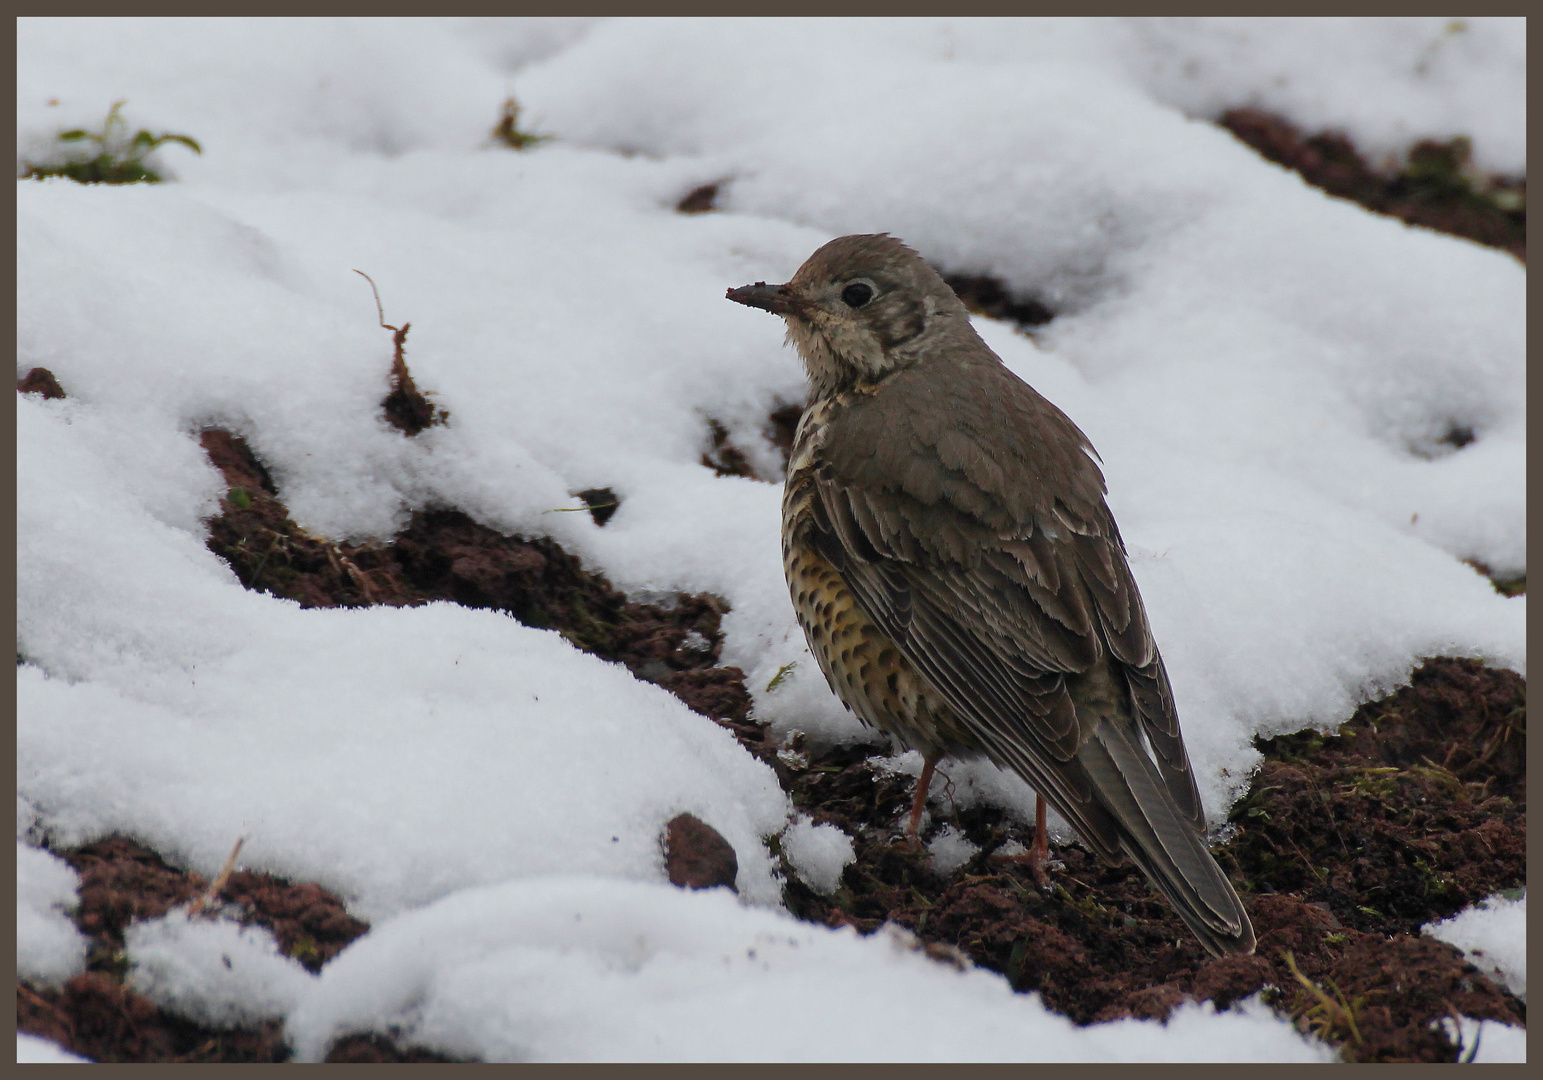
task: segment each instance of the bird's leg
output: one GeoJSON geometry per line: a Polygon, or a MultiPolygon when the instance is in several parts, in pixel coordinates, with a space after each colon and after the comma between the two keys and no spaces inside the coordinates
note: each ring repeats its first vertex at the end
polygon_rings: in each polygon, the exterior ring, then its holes
{"type": "Polygon", "coordinates": [[[1029,863],[1031,871],[1037,880],[1043,885],[1048,883],[1045,870],[1049,860],[1048,839],[1046,820],[1046,803],[1042,796],[1036,794],[1036,828],[1034,838],[1029,851],[1029,863]]]}
{"type": "Polygon", "coordinates": [[[1047,813],[1045,800],[1036,793],[1036,827],[1034,836],[1029,847],[1020,853],[1008,855],[994,854],[992,858],[1020,866],[1026,866],[1040,887],[1047,890],[1051,887],[1047,871],[1049,860],[1048,837],[1046,818],[1047,813]]]}
{"type": "Polygon", "coordinates": [[[905,834],[913,840],[917,838],[919,825],[925,805],[930,784],[938,758],[933,756],[924,757],[924,766],[918,780],[905,834]]]}

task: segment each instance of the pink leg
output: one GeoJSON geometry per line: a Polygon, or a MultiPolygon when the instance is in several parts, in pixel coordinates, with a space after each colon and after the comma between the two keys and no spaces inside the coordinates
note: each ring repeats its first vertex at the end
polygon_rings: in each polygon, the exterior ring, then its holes
{"type": "Polygon", "coordinates": [[[1030,846],[1025,852],[1014,855],[996,855],[992,857],[1002,861],[1028,867],[1038,884],[1043,888],[1050,888],[1050,883],[1046,868],[1049,862],[1048,835],[1046,821],[1046,802],[1036,795],[1036,830],[1030,846]]]}
{"type": "Polygon", "coordinates": [[[932,757],[924,758],[924,767],[918,781],[908,822],[905,832],[908,837],[915,838],[918,834],[918,828],[925,805],[927,796],[937,759],[932,757]]]}
{"type": "Polygon", "coordinates": [[[1046,821],[1046,805],[1043,798],[1036,794],[1036,831],[1030,850],[1031,865],[1037,877],[1042,876],[1046,865],[1049,861],[1048,840],[1046,821]]]}

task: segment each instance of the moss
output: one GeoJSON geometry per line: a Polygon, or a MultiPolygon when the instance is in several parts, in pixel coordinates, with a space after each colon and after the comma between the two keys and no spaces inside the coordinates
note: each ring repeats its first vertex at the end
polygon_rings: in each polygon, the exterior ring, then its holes
{"type": "Polygon", "coordinates": [[[513,149],[519,151],[530,149],[542,143],[550,140],[551,136],[523,131],[519,129],[519,115],[521,110],[515,98],[511,96],[503,104],[499,120],[492,132],[494,139],[513,149]]]}
{"type": "Polygon", "coordinates": [[[127,101],[121,100],[113,104],[99,132],[77,129],[63,131],[57,136],[61,160],[41,163],[29,163],[23,178],[39,179],[62,176],[83,184],[160,183],[163,177],[147,163],[147,156],[167,143],[176,143],[201,154],[201,145],[190,136],[173,133],[154,134],[142,128],[131,136],[120,111],[127,101]],[[90,156],[81,156],[83,148],[90,156]]]}

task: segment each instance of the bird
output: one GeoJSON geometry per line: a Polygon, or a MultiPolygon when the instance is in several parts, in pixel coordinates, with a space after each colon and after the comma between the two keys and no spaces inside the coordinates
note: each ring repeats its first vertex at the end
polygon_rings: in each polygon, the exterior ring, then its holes
{"type": "Polygon", "coordinates": [[[792,443],[782,501],[782,558],[793,605],[812,652],[832,690],[860,720],[921,753],[924,763],[906,831],[914,841],[932,774],[940,759],[985,759],[1022,777],[1041,798],[1036,842],[1043,852],[1043,800],[1047,800],[1098,857],[1109,864],[1132,860],[1211,954],[1252,953],[1256,937],[1243,903],[1207,847],[1205,814],[1180,728],[1173,693],[1113,516],[1096,450],[1069,417],[1007,368],[973,328],[966,308],[933,267],[900,239],[881,233],[840,236],[817,249],[784,285],[757,283],[727,290],[727,299],[781,316],[808,378],[808,398],[792,443]]]}

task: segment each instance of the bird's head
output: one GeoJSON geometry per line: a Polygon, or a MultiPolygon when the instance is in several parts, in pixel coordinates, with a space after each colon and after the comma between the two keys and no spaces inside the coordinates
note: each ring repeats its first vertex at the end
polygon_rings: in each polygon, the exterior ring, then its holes
{"type": "Polygon", "coordinates": [[[878,380],[925,357],[927,343],[960,327],[971,336],[966,309],[945,282],[914,250],[887,234],[842,236],[826,244],[812,254],[785,285],[769,285],[763,282],[728,290],[726,298],[782,316],[812,383],[816,397],[878,380]]]}

